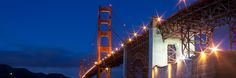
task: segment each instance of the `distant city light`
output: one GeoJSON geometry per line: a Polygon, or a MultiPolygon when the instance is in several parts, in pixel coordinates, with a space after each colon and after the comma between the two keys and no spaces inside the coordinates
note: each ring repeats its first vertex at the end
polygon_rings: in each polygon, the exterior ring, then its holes
{"type": "Polygon", "coordinates": [[[12,76],[14,74],[12,72],[8,74],[12,76]]]}

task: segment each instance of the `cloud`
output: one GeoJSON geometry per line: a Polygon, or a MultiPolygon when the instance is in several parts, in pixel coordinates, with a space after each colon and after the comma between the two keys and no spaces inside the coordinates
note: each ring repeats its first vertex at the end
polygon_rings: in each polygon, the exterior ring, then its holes
{"type": "Polygon", "coordinates": [[[78,53],[66,50],[62,48],[48,48],[33,46],[22,46],[22,45],[20,46],[22,50],[18,51],[0,51],[0,63],[7,64],[15,66],[21,66],[38,67],[77,67],[79,66],[79,62],[81,55],[78,53]]]}

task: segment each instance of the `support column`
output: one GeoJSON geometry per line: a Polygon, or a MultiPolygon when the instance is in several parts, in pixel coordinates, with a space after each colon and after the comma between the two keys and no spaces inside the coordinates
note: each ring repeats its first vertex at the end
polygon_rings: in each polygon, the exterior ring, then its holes
{"type": "Polygon", "coordinates": [[[168,62],[167,59],[168,61],[167,56],[168,58],[167,54],[167,50],[166,47],[164,43],[164,41],[162,37],[161,32],[158,28],[157,25],[158,27],[158,19],[157,17],[153,17],[151,26],[149,32],[149,58],[148,73],[149,73],[148,76],[150,78],[152,78],[152,70],[154,66],[157,66],[162,67],[167,66],[168,62]]]}
{"type": "Polygon", "coordinates": [[[126,68],[127,64],[127,55],[126,46],[124,46],[123,49],[123,54],[124,52],[123,57],[123,75],[124,77],[122,78],[127,78],[127,66],[126,68]]]}

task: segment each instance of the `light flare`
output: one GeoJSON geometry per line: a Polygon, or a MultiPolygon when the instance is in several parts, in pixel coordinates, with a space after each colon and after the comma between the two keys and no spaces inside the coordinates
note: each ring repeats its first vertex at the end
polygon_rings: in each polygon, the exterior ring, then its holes
{"type": "Polygon", "coordinates": [[[156,12],[156,20],[160,25],[163,20],[164,20],[163,17],[164,14],[160,15],[156,12]]]}
{"type": "Polygon", "coordinates": [[[221,52],[221,49],[219,49],[220,44],[221,46],[222,41],[221,41],[216,45],[212,44],[212,47],[210,49],[212,53],[213,51],[213,53],[216,57],[218,61],[219,58],[219,54],[218,54],[220,50],[221,52]]]}
{"type": "Polygon", "coordinates": [[[147,29],[147,25],[145,25],[143,24],[142,28],[145,32],[147,29]]]}
{"type": "Polygon", "coordinates": [[[133,34],[136,38],[138,34],[135,32],[133,34]]]}
{"type": "Polygon", "coordinates": [[[99,64],[97,63],[99,62],[94,62],[95,65],[99,64]]]}
{"type": "Polygon", "coordinates": [[[124,47],[124,45],[125,44],[121,43],[121,47],[124,47]]]}
{"type": "Polygon", "coordinates": [[[115,48],[116,51],[118,51],[118,48],[115,48]]]}
{"type": "Polygon", "coordinates": [[[216,52],[220,50],[216,47],[213,47],[209,49],[213,52],[216,52]]]}
{"type": "Polygon", "coordinates": [[[110,69],[107,67],[104,69],[107,71],[110,69]]]}
{"type": "Polygon", "coordinates": [[[219,50],[219,47],[221,43],[221,40],[220,43],[219,43],[215,46],[213,43],[211,48],[208,48],[213,52],[217,52],[221,50],[220,48],[219,50]]]}
{"type": "Polygon", "coordinates": [[[178,4],[179,6],[182,2],[186,8],[187,6],[187,1],[185,0],[178,0],[177,6],[178,4]]]}
{"type": "Polygon", "coordinates": [[[157,20],[159,22],[161,22],[162,18],[160,17],[158,17],[157,20]]]}
{"type": "Polygon", "coordinates": [[[133,40],[130,38],[127,40],[130,42],[133,40]]]}
{"type": "Polygon", "coordinates": [[[157,23],[161,24],[164,19],[163,20],[162,16],[157,16],[156,20],[157,22],[157,23]]]}

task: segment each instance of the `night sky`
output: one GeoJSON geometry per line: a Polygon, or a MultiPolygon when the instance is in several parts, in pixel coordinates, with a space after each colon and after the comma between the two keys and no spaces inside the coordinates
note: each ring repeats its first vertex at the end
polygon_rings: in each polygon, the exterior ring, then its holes
{"type": "MultiPolygon", "coordinates": [[[[0,63],[8,64],[14,67],[23,67],[35,72],[40,72],[51,73],[53,72],[62,73],[73,78],[77,77],[79,68],[79,60],[82,58],[86,59],[93,58],[89,60],[94,60],[96,53],[96,48],[97,16],[98,5],[100,4],[104,5],[108,2],[105,0],[1,0],[0,3],[0,63]]],[[[143,23],[147,25],[150,21],[152,16],[159,14],[164,16],[164,18],[167,18],[178,10],[177,0],[114,0],[110,3],[112,3],[113,13],[113,31],[117,33],[122,39],[126,38],[131,34],[124,29],[128,29],[132,32],[139,29],[143,23]],[[125,28],[123,25],[126,24],[125,28]]],[[[216,42],[223,41],[224,48],[227,48],[228,36],[222,34],[227,34],[226,30],[228,28],[224,27],[217,30],[215,38],[216,42]]],[[[119,46],[120,41],[119,37],[118,37],[113,34],[113,47],[119,46]]],[[[122,76],[122,66],[113,71],[116,71],[114,75],[122,76]]],[[[186,2],[189,4],[195,0],[193,0],[186,2]]]]}

